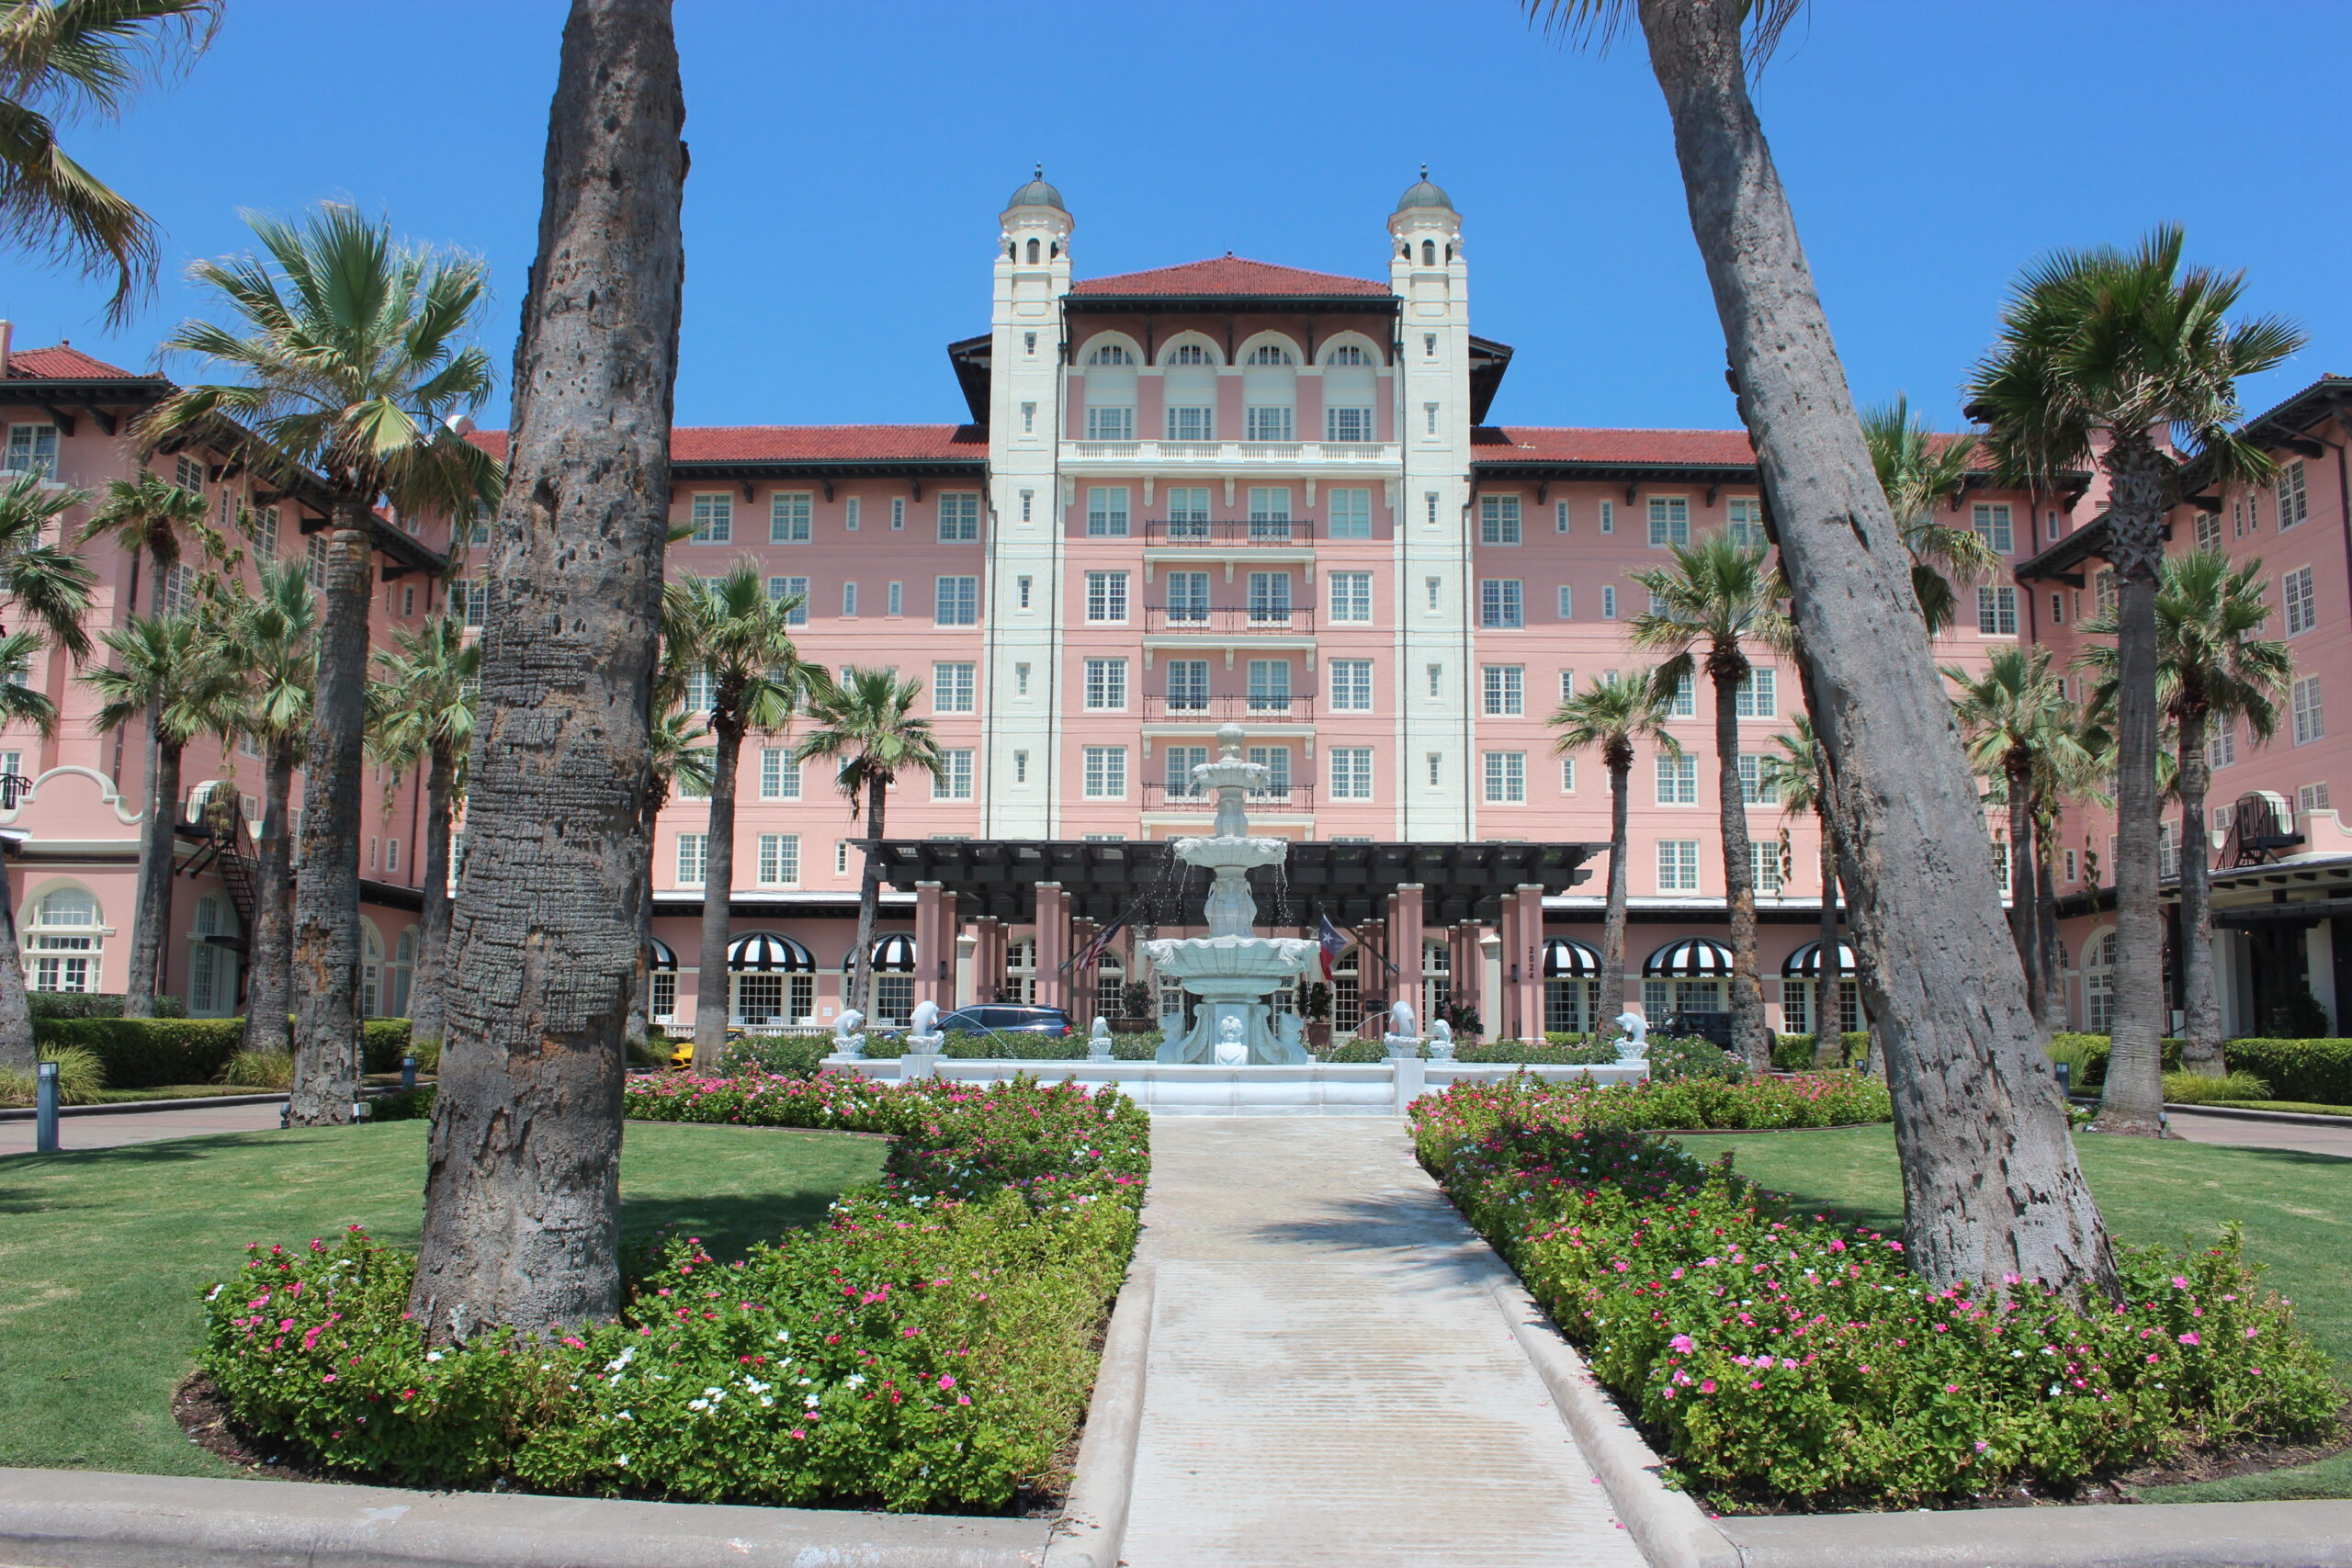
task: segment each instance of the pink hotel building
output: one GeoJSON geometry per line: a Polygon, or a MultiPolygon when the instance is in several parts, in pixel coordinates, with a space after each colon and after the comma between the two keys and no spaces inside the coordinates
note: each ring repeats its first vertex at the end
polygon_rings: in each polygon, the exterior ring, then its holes
{"type": "MultiPolygon", "coordinates": [[[[803,608],[802,654],[831,667],[888,665],[920,679],[948,769],[896,789],[876,1011],[1011,997],[1109,1013],[1141,970],[1134,940],[1183,915],[1146,842],[1203,830],[1211,806],[1189,783],[1227,724],[1269,773],[1252,829],[1298,840],[1331,902],[1283,901],[1295,926],[1330,911],[1362,941],[1340,963],[1338,1024],[1399,993],[1475,1004],[1493,1034],[1589,1025],[1610,806],[1597,758],[1555,755],[1545,721],[1562,693],[1606,670],[1640,668],[1622,628],[1647,602],[1631,574],[1665,562],[1667,547],[1719,527],[1762,541],[1762,499],[1745,433],[1535,427],[1488,423],[1514,351],[1472,332],[1461,219],[1436,186],[1414,184],[1389,217],[1385,281],[1222,257],[1125,276],[1073,279],[1070,213],[1042,178],[1018,190],[1001,219],[989,331],[947,346],[969,419],[920,425],[684,427],[675,432],[673,570],[715,575],[745,558],[803,608]],[[1121,924],[1091,969],[1068,962],[1113,921],[1121,924]]],[[[2199,498],[2173,531],[2270,558],[2301,666],[2290,736],[2216,746],[2222,949],[2233,1029],[2300,983],[2334,1012],[2352,906],[2352,842],[2330,807],[2322,685],[2348,669],[2352,571],[2343,448],[2352,383],[2330,378],[2256,423],[2288,462],[2278,491],[2199,498]]],[[[91,705],[55,656],[33,674],[66,710],[56,739],[0,739],[34,788],[0,827],[13,831],[28,975],[41,988],[119,989],[130,913],[141,747],[90,731],[91,705]]],[[[731,906],[734,1015],[751,1026],[828,1024],[852,948],[863,830],[820,766],[793,763],[788,732],[748,743],[731,906]]],[[[1645,1012],[1718,1002],[1726,966],[1710,694],[1697,692],[1677,712],[1683,759],[1642,755],[1633,780],[1628,961],[1645,1012]]],[[[1937,652],[1963,666],[2018,638],[2072,651],[2072,628],[2101,592],[2096,488],[2037,496],[1979,477],[1956,502],[2008,563],[1937,652]]],[[[58,348],[17,354],[1,386],[11,467],[40,466],[81,486],[130,468],[122,423],[164,386],[58,348]]],[[[1781,1027],[1810,1030],[1819,898],[1814,823],[1758,793],[1749,802],[1767,1002],[1781,1027]]],[[[199,1013],[235,1011],[248,841],[190,805],[170,979],[199,1013]]],[[[413,973],[416,801],[371,780],[366,1005],[397,1013],[413,973]]],[[[677,798],[656,829],[653,1014],[690,1021],[707,808],[677,798]]],[[[2098,1026],[2108,1007],[2105,822],[2070,814],[2058,882],[2076,1021],[2098,1026]]],[[[302,496],[257,494],[232,467],[190,452],[154,461],[255,519],[255,551],[289,551],[320,519],[302,496]]],[[[379,537],[381,628],[434,610],[447,541],[386,524],[379,537]]],[[[1765,756],[1800,704],[1796,674],[1765,658],[1740,705],[1742,758],[1765,756]]],[[[251,796],[255,761],[197,747],[186,767],[197,804],[251,796]]],[[[105,550],[99,625],[152,604],[126,557],[105,550]]],[[[448,596],[479,616],[484,585],[453,577],[448,596]]]]}

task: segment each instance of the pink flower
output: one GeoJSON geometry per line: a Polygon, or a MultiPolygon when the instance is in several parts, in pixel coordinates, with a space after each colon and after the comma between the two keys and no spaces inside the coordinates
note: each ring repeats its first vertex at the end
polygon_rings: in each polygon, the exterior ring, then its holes
{"type": "Polygon", "coordinates": [[[2171,1281],[2174,1288],[2187,1290],[2189,1286],[2189,1280],[2185,1277],[2175,1276],[2171,1281]]]}
{"type": "Polygon", "coordinates": [[[1716,1392],[1717,1384],[1713,1379],[1706,1379],[1701,1384],[1701,1392],[1704,1394],[1711,1394],[1716,1392]]]}
{"type": "Polygon", "coordinates": [[[1670,1348],[1678,1351],[1690,1352],[1695,1348],[1695,1343],[1688,1334],[1676,1334],[1669,1341],[1670,1348]]]}
{"type": "Polygon", "coordinates": [[[2199,1337],[2196,1331],[2188,1331],[2178,1335],[2178,1341],[2184,1345],[2197,1346],[2201,1343],[2199,1337]]]}
{"type": "Polygon", "coordinates": [[[942,1373],[937,1380],[937,1386],[943,1391],[955,1388],[956,1380],[950,1374],[942,1373]]]}

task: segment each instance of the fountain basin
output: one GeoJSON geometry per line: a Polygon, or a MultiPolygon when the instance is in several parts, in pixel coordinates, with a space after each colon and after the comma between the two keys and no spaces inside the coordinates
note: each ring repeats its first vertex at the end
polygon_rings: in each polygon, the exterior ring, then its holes
{"type": "Polygon", "coordinates": [[[1602,1085],[1643,1081],[1647,1072],[1642,1064],[1597,1066],[1475,1064],[1403,1059],[1364,1064],[1299,1063],[1238,1066],[1077,1060],[1023,1061],[929,1056],[874,1059],[834,1056],[820,1064],[826,1073],[855,1074],[888,1082],[930,1077],[976,1085],[1005,1082],[1019,1075],[1047,1082],[1073,1082],[1097,1092],[1114,1088],[1155,1115],[1400,1116],[1414,1099],[1459,1082],[1497,1082],[1521,1071],[1553,1081],[1582,1079],[1602,1085]]]}
{"type": "Polygon", "coordinates": [[[1303,971],[1318,951],[1318,944],[1309,938],[1220,937],[1162,939],[1142,942],[1142,950],[1158,973],[1182,980],[1195,978],[1251,978],[1279,983],[1303,971]]]}
{"type": "Polygon", "coordinates": [[[1288,856],[1288,841],[1277,837],[1186,837],[1174,841],[1174,852],[1180,861],[1215,870],[1221,867],[1247,868],[1282,863],[1288,856]]]}

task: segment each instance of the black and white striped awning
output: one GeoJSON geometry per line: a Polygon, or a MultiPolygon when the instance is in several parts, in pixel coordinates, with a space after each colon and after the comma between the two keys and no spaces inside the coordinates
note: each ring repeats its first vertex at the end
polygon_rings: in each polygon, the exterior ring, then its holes
{"type": "Polygon", "coordinates": [[[1668,942],[1653,953],[1643,965],[1642,974],[1645,977],[1707,979],[1729,978],[1734,969],[1733,954],[1725,945],[1708,938],[1690,937],[1668,942]]]}
{"type": "Polygon", "coordinates": [[[1544,952],[1543,976],[1547,979],[1555,978],[1597,979],[1601,974],[1602,960],[1598,951],[1586,943],[1569,939],[1555,937],[1546,940],[1544,952]]]}
{"type": "Polygon", "coordinates": [[[813,973],[817,966],[811,951],[789,937],[769,932],[752,932],[736,938],[729,947],[729,968],[737,972],[768,972],[813,973]]]}
{"type": "Polygon", "coordinates": [[[679,966],[676,953],[658,937],[649,938],[649,968],[657,971],[675,971],[679,966]]]}
{"type": "Polygon", "coordinates": [[[916,962],[916,946],[912,936],[906,933],[886,933],[876,938],[871,950],[873,966],[876,973],[913,973],[916,962]]]}
{"type": "MultiPolygon", "coordinates": [[[[1818,978],[1821,967],[1820,957],[1821,943],[1816,941],[1801,946],[1789,955],[1781,968],[1782,976],[1792,978],[1818,978]]],[[[1858,967],[1858,956],[1852,945],[1841,939],[1838,944],[1841,977],[1849,979],[1855,976],[1858,967]]]]}

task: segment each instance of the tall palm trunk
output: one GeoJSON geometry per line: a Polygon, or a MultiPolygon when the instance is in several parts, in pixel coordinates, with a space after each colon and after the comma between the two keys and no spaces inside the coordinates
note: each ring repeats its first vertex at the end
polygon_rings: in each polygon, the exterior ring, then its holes
{"type": "Polygon", "coordinates": [[[1611,853],[1604,919],[1599,1017],[1595,1021],[1595,1033],[1614,1031],[1614,1020],[1627,1010],[1625,960],[1629,795],[1632,761],[1630,752],[1622,758],[1612,754],[1606,759],[1611,783],[1611,853]]]}
{"type": "Polygon", "coordinates": [[[695,1031],[694,1070],[704,1075],[715,1073],[726,1044],[730,1009],[728,957],[739,764],[744,732],[741,723],[731,718],[711,724],[714,734],[713,773],[708,813],[695,1031]]]}
{"type": "MultiPolygon", "coordinates": [[[[652,908],[650,882],[633,892],[632,907],[639,958],[630,979],[623,1034],[625,1050],[646,1042],[650,1030],[650,982],[652,933],[652,908]]],[[[660,811],[666,803],[666,792],[651,786],[639,807],[638,831],[649,867],[651,861],[651,846],[660,811]]]]}
{"type": "Polygon", "coordinates": [[[300,865],[296,880],[292,936],[295,1068],[288,1112],[291,1125],[323,1125],[352,1121],[361,1066],[358,1016],[360,813],[372,558],[368,536],[371,497],[349,493],[337,497],[325,558],[312,726],[304,770],[300,865]]]}
{"type": "Polygon", "coordinates": [[[409,1003],[412,1044],[438,1043],[444,1035],[446,1012],[445,965],[451,911],[448,891],[448,863],[454,809],[456,758],[448,746],[437,743],[431,747],[425,781],[425,815],[418,945],[409,1003]]]}
{"type": "Polygon", "coordinates": [[[2212,915],[2210,892],[2210,844],[2205,823],[2210,769],[2206,748],[2208,716],[2200,705],[2188,704],[2179,717],[2177,783],[2181,800],[2180,895],[2180,953],[2186,1036],[2182,1065],[2189,1071],[2217,1077],[2224,1073],[2222,1026],[2211,951],[2212,915]]]}
{"type": "Polygon", "coordinates": [[[2117,846],[2114,865],[2117,941],[2110,1055],[2095,1131],[2146,1135],[2161,1134],[2163,1023],[2166,1002],[2162,975],[2164,924],[2158,902],[2159,803],[2156,784],[2158,740],[2156,588],[2162,553],[2163,485],[2161,459],[2143,436],[2120,432],[2102,459],[2110,475],[2111,558],[2118,576],[2116,704],[2117,846]]]}
{"type": "Polygon", "coordinates": [[[1709,672],[1713,685],[1715,741],[1719,756],[1719,812],[1733,967],[1730,982],[1730,1009],[1735,1046],[1753,1072],[1771,1067],[1771,1038],[1766,1033],[1762,994],[1757,973],[1757,931],[1753,859],[1748,838],[1745,797],[1738,770],[1737,686],[1747,671],[1747,660],[1731,649],[1709,659],[1709,672]]]}
{"type": "Polygon", "coordinates": [[[175,890],[175,856],[183,747],[165,740],[151,723],[150,739],[153,760],[139,857],[139,895],[124,1006],[125,1017],[144,1018],[154,1016],[156,996],[164,988],[164,954],[175,890]]]}
{"type": "Polygon", "coordinates": [[[1844,1066],[1842,989],[1842,945],[1839,939],[1838,854],[1829,815],[1829,784],[1826,768],[1819,768],[1815,784],[1816,822],[1819,834],[1819,870],[1822,890],[1817,942],[1818,959],[1815,987],[1815,1066],[1844,1066]]]}
{"type": "Polygon", "coordinates": [[[37,1071],[38,1053],[15,912],[12,875],[7,863],[8,842],[0,838],[0,1070],[28,1073],[37,1071]]]}
{"type": "Polygon", "coordinates": [[[290,1049],[290,942],[288,813],[295,754],[290,742],[272,740],[266,759],[263,812],[256,870],[256,899],[248,963],[244,1048],[258,1052],[281,1052],[290,1049]]]}
{"type": "Polygon", "coordinates": [[[2012,748],[2004,761],[2009,832],[2008,865],[2009,900],[2008,923],[2026,982],[2028,1004],[2037,1021],[2042,1016],[2046,984],[2038,935],[2038,915],[2034,896],[2032,756],[2019,748],[2012,748]]]}
{"type": "Polygon", "coordinates": [[[1815,720],[1835,773],[1865,997],[1883,1041],[1906,1199],[1905,1242],[1913,1265],[1930,1281],[1996,1280],[2007,1273],[2111,1292],[2117,1280],[2104,1225],[2083,1178],[1995,896],[1982,807],[1929,648],[1920,636],[1906,551],[1871,460],[1787,202],[1747,92],[1742,0],[1640,0],[1651,62],[1670,110],[1693,228],[1722,319],[1743,418],[1752,437],[1809,670],[1815,720]]]}
{"type": "Polygon", "coordinates": [[[650,773],[650,721],[671,481],[669,457],[682,275],[683,101],[669,0],[573,0],[564,36],[545,165],[539,239],[515,361],[512,450],[492,564],[498,587],[483,637],[481,709],[470,774],[468,852],[450,933],[447,1032],[430,1146],[421,1251],[410,1309],[436,1340],[501,1323],[535,1334],[617,1312],[618,1173],[627,994],[640,964],[638,908],[651,868],[639,813],[650,773]]]}
{"type": "Polygon", "coordinates": [[[2059,931],[2052,839],[2055,825],[2036,819],[2036,929],[2044,982],[2041,1019],[2045,1036],[2066,1031],[2069,1022],[2064,948],[2059,931]]]}
{"type": "Polygon", "coordinates": [[[861,885],[858,925],[844,1006],[855,1008],[871,1019],[874,994],[872,953],[882,880],[879,842],[884,835],[887,782],[877,776],[868,781],[866,812],[869,844],[865,852],[861,885]]]}

